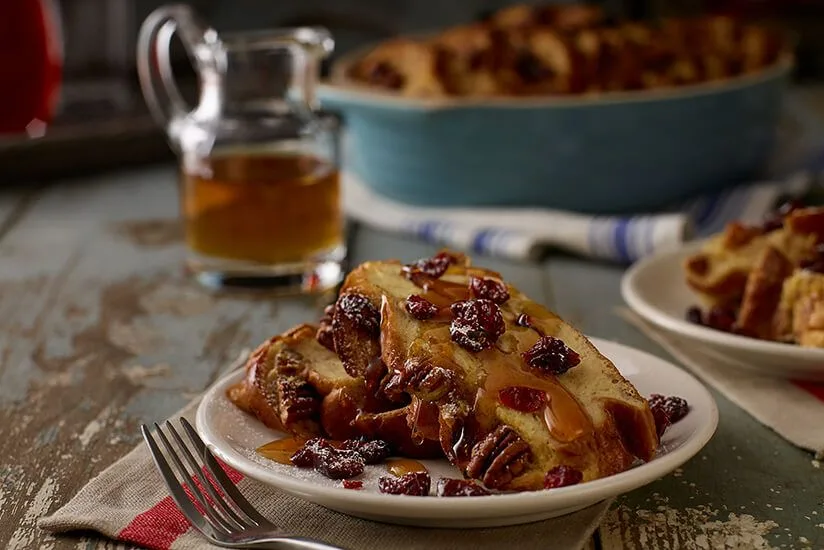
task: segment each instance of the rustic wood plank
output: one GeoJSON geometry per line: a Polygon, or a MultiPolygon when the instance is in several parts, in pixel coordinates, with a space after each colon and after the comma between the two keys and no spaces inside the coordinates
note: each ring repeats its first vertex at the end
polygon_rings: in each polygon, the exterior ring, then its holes
{"type": "MultiPolygon", "coordinates": [[[[717,433],[704,450],[675,473],[620,498],[599,531],[602,550],[658,549],[771,548],[824,548],[824,473],[812,460],[811,454],[793,446],[760,424],[717,392],[712,392],[719,405],[721,419],[717,433]]],[[[552,306],[563,316],[591,335],[618,341],[666,358],[667,353],[614,314],[615,308],[623,304],[619,288],[622,268],[556,256],[547,263],[546,272],[556,290],[552,306]]]]}
{"type": "Polygon", "coordinates": [[[0,190],[0,242],[7,232],[18,220],[24,216],[28,209],[34,202],[42,189],[42,185],[37,184],[25,186],[12,186],[0,190]]]}
{"type": "Polygon", "coordinates": [[[182,251],[173,168],[99,178],[81,186],[55,186],[43,192],[0,242],[0,465],[0,548],[73,548],[75,540],[50,538],[34,527],[36,520],[68,499],[88,480],[138,442],[138,423],[164,419],[209,385],[237,353],[298,322],[318,316],[321,305],[304,299],[277,300],[246,294],[215,296],[192,283],[181,270],[182,251]]]}

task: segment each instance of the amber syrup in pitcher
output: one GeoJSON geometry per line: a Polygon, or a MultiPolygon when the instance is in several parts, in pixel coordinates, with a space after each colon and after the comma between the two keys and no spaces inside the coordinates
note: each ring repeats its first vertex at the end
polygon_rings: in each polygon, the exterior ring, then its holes
{"type": "Polygon", "coordinates": [[[197,169],[182,173],[182,203],[187,243],[191,250],[202,256],[267,264],[297,263],[334,249],[342,244],[342,223],[340,207],[339,173],[331,163],[308,154],[235,150],[223,153],[218,152],[198,162],[197,169]]]}

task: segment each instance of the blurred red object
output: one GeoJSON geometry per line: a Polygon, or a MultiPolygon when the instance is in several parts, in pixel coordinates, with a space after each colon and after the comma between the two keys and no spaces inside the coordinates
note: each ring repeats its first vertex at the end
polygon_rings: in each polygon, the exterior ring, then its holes
{"type": "Polygon", "coordinates": [[[34,138],[43,134],[54,113],[58,98],[61,77],[62,47],[59,32],[58,15],[51,0],[0,0],[0,133],[27,133],[34,138]]]}

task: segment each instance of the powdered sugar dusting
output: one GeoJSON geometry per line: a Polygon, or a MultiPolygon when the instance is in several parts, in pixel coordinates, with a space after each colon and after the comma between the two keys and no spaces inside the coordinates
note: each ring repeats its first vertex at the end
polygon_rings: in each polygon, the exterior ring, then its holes
{"type": "Polygon", "coordinates": [[[654,498],[657,505],[654,510],[634,509],[621,505],[609,513],[603,525],[601,534],[604,547],[620,547],[625,542],[640,541],[643,548],[653,550],[675,548],[686,550],[770,550],[774,548],[766,538],[771,531],[780,526],[772,520],[760,520],[749,514],[722,513],[708,505],[680,509],[667,506],[668,499],[655,494],[654,498]]]}

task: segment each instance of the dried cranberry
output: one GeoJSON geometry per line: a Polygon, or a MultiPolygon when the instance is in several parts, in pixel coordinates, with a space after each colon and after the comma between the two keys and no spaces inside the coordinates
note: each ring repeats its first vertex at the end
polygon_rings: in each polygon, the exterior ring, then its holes
{"type": "Polygon", "coordinates": [[[438,496],[446,497],[485,496],[491,493],[476,483],[467,480],[447,478],[441,478],[438,483],[437,492],[438,496]]]}
{"type": "Polygon", "coordinates": [[[371,83],[394,90],[399,89],[403,86],[405,78],[387,62],[380,62],[371,70],[367,77],[371,83]]]}
{"type": "Polygon", "coordinates": [[[331,445],[326,439],[320,438],[313,438],[308,441],[290,457],[290,461],[296,466],[304,468],[313,467],[316,455],[317,455],[327,449],[331,449],[331,445]]]}
{"type": "Polygon", "coordinates": [[[314,465],[314,469],[318,472],[331,479],[341,479],[354,477],[363,473],[365,465],[364,461],[360,454],[355,451],[340,449],[330,448],[315,455],[314,465]]]}
{"type": "Polygon", "coordinates": [[[478,352],[491,347],[495,342],[505,331],[504,320],[499,307],[493,301],[484,299],[471,299],[452,304],[451,310],[454,317],[450,325],[450,334],[453,341],[469,351],[478,352]]]}
{"type": "Polygon", "coordinates": [[[472,297],[491,300],[497,304],[503,304],[511,297],[504,283],[494,279],[488,278],[471,277],[469,287],[472,297]]]}
{"type": "Polygon", "coordinates": [[[335,352],[332,325],[332,320],[334,312],[334,305],[329,305],[324,309],[324,313],[319,322],[319,327],[316,336],[317,341],[323,346],[331,351],[335,352]]]}
{"type": "Polygon", "coordinates": [[[355,490],[359,490],[363,488],[363,481],[346,479],[342,483],[343,487],[347,489],[355,490]]]}
{"type": "Polygon", "coordinates": [[[728,332],[732,331],[735,324],[736,318],[735,312],[719,306],[714,306],[709,311],[706,317],[705,324],[710,327],[721,331],[728,332]]]}
{"type": "Polygon", "coordinates": [[[651,408],[661,408],[667,416],[670,424],[674,424],[684,418],[689,413],[689,403],[684,399],[677,396],[664,396],[660,394],[652,394],[648,400],[649,404],[651,408]]]}
{"type": "Polygon", "coordinates": [[[546,403],[546,392],[541,390],[524,386],[510,386],[499,391],[499,400],[505,406],[512,409],[527,413],[535,412],[541,409],[546,403]]]}
{"type": "Polygon", "coordinates": [[[425,472],[412,472],[401,477],[387,476],[381,477],[379,481],[379,488],[380,492],[389,494],[417,496],[425,496],[429,494],[431,480],[429,474],[425,472]]]}
{"type": "Polygon", "coordinates": [[[336,449],[325,438],[313,438],[308,441],[289,458],[293,464],[299,467],[312,467],[321,474],[332,479],[338,479],[354,477],[362,473],[364,469],[364,459],[355,451],[344,449],[336,449]]]}
{"type": "Polygon", "coordinates": [[[527,351],[522,353],[522,357],[527,364],[533,368],[556,375],[563,374],[580,363],[580,358],[579,354],[569,348],[562,340],[549,336],[543,336],[527,351]]]}
{"type": "Polygon", "coordinates": [[[429,319],[438,314],[438,307],[428,300],[418,295],[410,295],[406,300],[405,306],[410,315],[416,319],[421,320],[429,319]]]}
{"type": "Polygon", "coordinates": [[[340,448],[355,451],[361,456],[366,464],[376,464],[382,462],[391,455],[391,450],[390,446],[386,441],[378,439],[372,440],[368,440],[364,438],[358,439],[349,439],[343,442],[340,448]]]}
{"type": "Polygon", "coordinates": [[[581,471],[569,466],[563,465],[559,465],[549,470],[545,475],[544,486],[547,489],[551,489],[578,484],[583,480],[583,474],[581,471]]]}
{"type": "Polygon", "coordinates": [[[686,321],[696,324],[701,325],[703,324],[703,316],[702,312],[700,308],[696,306],[692,306],[686,310],[686,321]]]}
{"type": "Polygon", "coordinates": [[[530,52],[521,52],[515,60],[515,70],[519,77],[526,83],[537,83],[552,76],[553,74],[552,70],[542,63],[539,58],[530,52]]]}
{"type": "Polygon", "coordinates": [[[361,329],[369,333],[378,334],[380,329],[380,316],[378,311],[365,295],[357,293],[350,293],[342,295],[336,305],[343,315],[352,321],[361,329]]]}
{"type": "Polygon", "coordinates": [[[421,272],[434,278],[440,278],[446,271],[451,264],[455,263],[456,259],[450,254],[445,252],[441,252],[430,258],[421,259],[404,267],[403,272],[408,275],[417,272],[421,272]]]}

